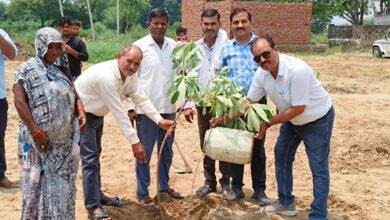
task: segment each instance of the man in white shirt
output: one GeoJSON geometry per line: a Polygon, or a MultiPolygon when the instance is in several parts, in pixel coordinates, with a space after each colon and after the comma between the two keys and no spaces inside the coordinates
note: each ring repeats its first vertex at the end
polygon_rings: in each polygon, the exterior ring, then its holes
{"type": "Polygon", "coordinates": [[[143,144],[139,139],[135,130],[132,126],[125,111],[122,107],[121,101],[131,98],[137,105],[153,122],[162,128],[171,132],[175,124],[172,120],[163,119],[153,105],[150,100],[142,91],[139,80],[136,74],[138,70],[143,56],[141,51],[137,46],[131,45],[123,49],[118,55],[118,59],[104,62],[94,65],[82,73],[75,82],[77,92],[84,104],[87,120],[87,129],[81,134],[80,147],[80,156],[82,160],[84,202],[89,214],[95,217],[105,218],[109,218],[106,212],[101,206],[106,205],[121,206],[122,202],[118,198],[105,196],[101,191],[100,167],[101,139],[103,131],[103,124],[104,116],[111,111],[122,132],[131,144],[133,153],[138,163],[142,164],[149,163],[149,159],[146,156],[143,144]]]}
{"type": "Polygon", "coordinates": [[[292,195],[293,185],[292,167],[296,151],[301,141],[304,142],[313,178],[313,189],[314,199],[311,205],[311,212],[308,219],[327,219],[327,203],[329,191],[329,162],[330,140],[332,133],[334,117],[334,110],[330,96],[315,76],[312,70],[306,63],[299,59],[279,53],[270,35],[264,35],[255,40],[252,45],[253,60],[260,65],[255,75],[248,93],[248,99],[253,102],[260,100],[265,94],[269,96],[279,111],[271,119],[269,123],[262,123],[256,138],[263,139],[268,127],[281,123],[280,131],[275,148],[275,169],[278,188],[278,201],[261,209],[263,211],[277,213],[288,216],[295,216],[297,212],[294,195],[292,195]]]}
{"type": "MultiPolygon", "coordinates": [[[[196,43],[205,54],[199,73],[197,80],[197,82],[201,87],[205,89],[211,86],[209,82],[216,73],[218,65],[220,52],[223,44],[227,41],[227,35],[225,31],[220,29],[221,25],[219,12],[214,9],[207,9],[201,13],[201,26],[203,34],[203,37],[199,40],[196,43]]],[[[212,192],[216,192],[217,182],[215,172],[215,161],[209,157],[205,155],[203,162],[205,180],[204,185],[199,188],[196,193],[200,196],[205,196],[212,192]]],[[[207,107],[207,111],[205,115],[202,114],[202,108],[196,104],[198,127],[199,129],[200,145],[203,152],[204,139],[206,131],[210,128],[210,123],[211,115],[209,112],[211,107],[207,107]]],[[[219,161],[219,169],[222,175],[219,181],[224,195],[228,194],[230,190],[230,163],[219,161]]],[[[193,114],[192,107],[187,106],[190,108],[185,108],[184,113],[185,117],[188,122],[192,123],[193,114]]]]}
{"type": "MultiPolygon", "coordinates": [[[[140,47],[144,55],[138,75],[141,83],[141,88],[150,99],[155,107],[164,119],[175,120],[176,105],[171,103],[168,97],[168,90],[172,85],[174,74],[172,67],[173,63],[171,55],[176,43],[173,39],[165,37],[168,25],[168,16],[165,10],[161,8],[156,8],[151,11],[149,17],[149,30],[150,34],[136,41],[134,44],[140,47]]],[[[129,116],[132,120],[137,112],[137,132],[145,148],[147,163],[136,163],[137,183],[137,197],[141,204],[144,204],[149,211],[155,210],[155,208],[149,195],[150,175],[150,168],[149,164],[154,145],[157,140],[158,152],[159,152],[164,137],[166,132],[154,124],[150,119],[145,116],[145,112],[135,103],[129,102],[129,116]]],[[[169,187],[169,170],[172,163],[173,152],[172,145],[174,138],[172,134],[167,140],[162,152],[159,170],[159,176],[160,190],[169,194],[171,197],[179,199],[183,198],[180,194],[169,187]]]]}

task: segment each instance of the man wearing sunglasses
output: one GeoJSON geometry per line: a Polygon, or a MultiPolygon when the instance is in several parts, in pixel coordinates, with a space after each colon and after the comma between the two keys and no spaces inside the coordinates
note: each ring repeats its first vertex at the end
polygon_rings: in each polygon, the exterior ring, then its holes
{"type": "Polygon", "coordinates": [[[300,142],[304,142],[305,148],[313,178],[313,187],[314,199],[311,205],[311,212],[308,219],[327,219],[327,203],[329,191],[329,162],[330,140],[332,133],[334,117],[334,111],[330,96],[315,76],[312,70],[306,63],[299,59],[279,53],[272,38],[267,34],[256,39],[251,46],[254,60],[260,67],[256,72],[248,94],[248,99],[255,102],[261,99],[265,94],[269,96],[278,109],[278,113],[271,118],[270,122],[261,124],[259,133],[255,135],[256,138],[263,139],[268,128],[276,124],[281,124],[279,136],[274,149],[275,157],[275,169],[278,188],[278,202],[261,208],[261,211],[277,213],[287,216],[295,216],[297,212],[294,195],[292,195],[293,185],[292,167],[295,155],[300,142]]]}
{"type": "MultiPolygon", "coordinates": [[[[235,8],[230,15],[231,30],[234,34],[234,38],[226,43],[221,50],[220,61],[220,68],[227,66],[229,67],[229,73],[228,77],[239,86],[243,88],[246,94],[248,91],[254,74],[258,68],[257,64],[253,61],[253,57],[251,51],[251,46],[256,37],[252,32],[251,15],[249,11],[244,8],[235,8]]],[[[257,140],[256,138],[253,150],[251,164],[252,187],[254,191],[252,198],[258,201],[262,205],[269,205],[272,201],[265,195],[266,183],[266,157],[264,147],[264,140],[257,140]]],[[[244,165],[238,164],[231,164],[232,184],[232,189],[229,194],[224,197],[229,201],[237,201],[245,196],[242,190],[243,184],[244,165]]],[[[261,103],[265,104],[266,102],[265,93],[264,96],[259,99],[261,103]]]]}

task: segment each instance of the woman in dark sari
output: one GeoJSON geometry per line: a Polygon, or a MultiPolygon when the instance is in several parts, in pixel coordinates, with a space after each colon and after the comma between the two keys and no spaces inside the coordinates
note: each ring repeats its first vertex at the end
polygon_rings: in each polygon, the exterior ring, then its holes
{"type": "Polygon", "coordinates": [[[18,149],[21,156],[20,161],[22,196],[23,196],[22,219],[75,219],[75,200],[76,190],[75,183],[79,158],[78,133],[78,120],[82,120],[80,124],[85,125],[85,114],[81,102],[77,98],[73,84],[53,63],[63,52],[64,46],[60,33],[52,28],[42,28],[37,32],[35,44],[37,56],[20,65],[15,74],[15,82],[13,89],[15,100],[15,106],[21,119],[19,130],[18,149]]]}

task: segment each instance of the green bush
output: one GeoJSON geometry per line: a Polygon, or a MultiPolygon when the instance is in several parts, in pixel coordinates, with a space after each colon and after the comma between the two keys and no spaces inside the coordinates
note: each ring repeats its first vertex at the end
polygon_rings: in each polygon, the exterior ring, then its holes
{"type": "Polygon", "coordinates": [[[327,33],[323,33],[319,34],[313,34],[312,33],[311,38],[310,40],[312,45],[324,44],[328,44],[328,40],[327,33]]]}

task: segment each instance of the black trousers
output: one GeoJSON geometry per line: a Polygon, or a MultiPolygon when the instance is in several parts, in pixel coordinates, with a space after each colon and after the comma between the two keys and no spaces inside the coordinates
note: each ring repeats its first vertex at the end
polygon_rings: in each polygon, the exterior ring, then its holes
{"type": "MultiPolygon", "coordinates": [[[[255,192],[265,191],[266,187],[266,159],[265,150],[264,146],[265,138],[262,140],[255,139],[254,145],[251,162],[251,167],[252,187],[255,192]]],[[[243,181],[244,169],[244,165],[238,164],[231,164],[232,180],[232,189],[237,193],[241,191],[244,184],[243,181]]],[[[267,102],[266,95],[258,102],[261,104],[266,104],[267,102]]]]}

